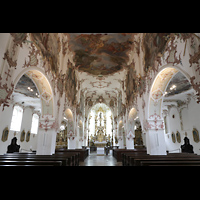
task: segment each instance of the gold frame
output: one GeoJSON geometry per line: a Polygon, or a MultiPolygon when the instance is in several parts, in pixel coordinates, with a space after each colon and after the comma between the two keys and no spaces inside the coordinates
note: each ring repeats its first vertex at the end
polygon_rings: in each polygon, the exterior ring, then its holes
{"type": "Polygon", "coordinates": [[[181,136],[179,131],[177,131],[176,134],[176,139],[178,143],[181,143],[181,136]]]}
{"type": "Polygon", "coordinates": [[[26,134],[26,142],[29,142],[30,140],[30,132],[29,130],[26,134]]]}
{"type": "Polygon", "coordinates": [[[9,133],[9,131],[8,127],[5,127],[3,131],[1,140],[4,142],[7,141],[9,133]]]}
{"type": "Polygon", "coordinates": [[[176,143],[176,138],[174,132],[173,133],[172,131],[171,136],[173,143],[176,143]]]}
{"type": "Polygon", "coordinates": [[[193,128],[192,133],[194,142],[198,143],[199,141],[199,131],[195,128],[193,128]],[[197,134],[194,138],[194,130],[197,134]]]}
{"type": "Polygon", "coordinates": [[[24,129],[21,133],[20,137],[20,141],[23,142],[25,139],[25,132],[24,129]]]}

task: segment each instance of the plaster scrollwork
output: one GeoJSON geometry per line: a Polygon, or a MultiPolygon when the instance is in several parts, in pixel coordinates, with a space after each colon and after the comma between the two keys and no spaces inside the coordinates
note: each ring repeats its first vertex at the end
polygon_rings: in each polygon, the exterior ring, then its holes
{"type": "Polygon", "coordinates": [[[127,137],[128,140],[132,139],[136,138],[135,137],[132,131],[130,130],[126,137],[127,137]]]}
{"type": "Polygon", "coordinates": [[[46,115],[43,120],[42,118],[39,123],[39,127],[40,129],[44,129],[46,132],[51,129],[55,129],[57,131],[59,127],[58,122],[54,119],[51,118],[51,116],[46,115]]]}
{"type": "Polygon", "coordinates": [[[11,87],[10,89],[6,83],[4,84],[1,83],[2,78],[0,75],[0,105],[3,104],[3,109],[2,109],[3,111],[5,106],[9,107],[9,101],[11,97],[12,93],[14,89],[14,85],[15,84],[11,83],[11,87]]]}
{"type": "Polygon", "coordinates": [[[145,126],[146,130],[149,129],[155,129],[156,131],[160,130],[164,130],[164,121],[162,117],[161,119],[161,116],[156,113],[156,112],[155,110],[153,115],[150,115],[148,120],[146,120],[145,126]]]}
{"type": "Polygon", "coordinates": [[[17,64],[17,60],[12,60],[12,57],[10,57],[9,52],[8,50],[7,50],[4,55],[3,59],[7,61],[9,65],[9,67],[14,67],[16,69],[17,64]]]}

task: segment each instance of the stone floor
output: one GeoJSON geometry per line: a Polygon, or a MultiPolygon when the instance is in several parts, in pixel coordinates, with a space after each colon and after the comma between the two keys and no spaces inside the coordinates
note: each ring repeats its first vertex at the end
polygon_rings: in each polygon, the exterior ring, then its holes
{"type": "Polygon", "coordinates": [[[97,153],[95,152],[90,153],[88,157],[83,161],[85,162],[79,162],[80,166],[122,166],[122,162],[117,162],[115,158],[112,155],[112,151],[109,151],[111,152],[107,155],[97,155],[97,153]]]}

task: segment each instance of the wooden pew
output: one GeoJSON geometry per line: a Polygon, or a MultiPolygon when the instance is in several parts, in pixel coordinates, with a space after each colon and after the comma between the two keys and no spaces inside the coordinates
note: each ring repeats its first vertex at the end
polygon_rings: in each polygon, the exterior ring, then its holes
{"type": "Polygon", "coordinates": [[[56,149],[55,152],[55,154],[64,154],[72,152],[75,153],[79,153],[80,154],[79,157],[80,161],[83,161],[87,158],[88,154],[88,149],[56,149]]]}
{"type": "Polygon", "coordinates": [[[67,154],[55,155],[38,155],[28,154],[20,153],[16,154],[8,153],[10,154],[0,155],[0,160],[5,160],[3,159],[12,160],[38,160],[43,161],[41,160],[48,161],[60,161],[62,162],[62,166],[78,166],[78,160],[75,160],[75,156],[79,156],[77,154],[71,153],[67,154]]]}
{"type": "Polygon", "coordinates": [[[113,149],[113,157],[115,157],[117,161],[117,162],[121,162],[122,160],[122,154],[126,153],[130,153],[141,152],[145,154],[146,154],[146,149],[141,149],[143,148],[139,149],[113,149]]]}
{"type": "Polygon", "coordinates": [[[15,156],[17,155],[13,156],[9,155],[10,156],[4,155],[0,155],[0,161],[6,160],[15,161],[61,161],[61,165],[64,166],[71,166],[72,164],[70,162],[70,158],[64,157],[56,157],[49,155],[43,155],[27,156],[21,155],[15,156]]]}
{"type": "MultiPolygon", "coordinates": [[[[15,161],[16,166],[18,161],[20,163],[22,164],[23,161],[38,162],[42,161],[46,162],[46,161],[50,162],[55,162],[60,161],[62,166],[79,166],[79,158],[80,154],[78,151],[80,150],[75,151],[77,152],[60,152],[53,155],[37,155],[33,153],[8,153],[4,155],[0,155],[0,162],[6,161],[13,162],[15,161]]],[[[53,165],[51,163],[49,164],[53,165]]],[[[20,165],[19,163],[18,165],[20,165]]]]}
{"type": "Polygon", "coordinates": [[[180,161],[192,161],[190,162],[196,161],[200,161],[200,156],[195,155],[189,156],[191,155],[183,155],[176,156],[162,155],[154,155],[138,156],[131,156],[130,159],[130,164],[128,165],[133,166],[141,166],[141,163],[145,162],[150,163],[150,162],[154,163],[154,161],[163,161],[164,164],[164,162],[173,161],[178,163],[180,161]]]}
{"type": "Polygon", "coordinates": [[[146,155],[141,153],[138,153],[138,154],[131,152],[133,153],[124,153],[123,156],[123,166],[133,166],[135,165],[134,160],[135,159],[145,158],[154,159],[154,158],[157,159],[164,157],[164,158],[169,157],[167,158],[174,157],[195,157],[199,158],[199,156],[195,154],[183,153],[174,153],[166,155],[153,155],[151,156],[147,154],[146,155]]]}
{"type": "Polygon", "coordinates": [[[147,155],[147,153],[145,152],[130,152],[128,153],[122,153],[122,165],[125,166],[129,166],[130,164],[130,158],[134,156],[141,157],[139,156],[147,155]]]}
{"type": "Polygon", "coordinates": [[[67,157],[71,159],[71,163],[70,166],[79,166],[80,154],[81,153],[75,152],[57,152],[54,154],[52,154],[56,157],[60,157],[58,156],[63,157],[67,157]]]}
{"type": "Polygon", "coordinates": [[[189,160],[177,161],[179,162],[170,160],[166,161],[167,160],[163,161],[158,160],[156,161],[143,161],[141,162],[141,166],[200,166],[200,160],[196,161],[195,159],[195,161],[191,160],[187,161],[189,160]]]}
{"type": "Polygon", "coordinates": [[[61,166],[62,162],[60,161],[29,161],[25,160],[21,161],[17,160],[0,160],[0,166],[61,166]]]}

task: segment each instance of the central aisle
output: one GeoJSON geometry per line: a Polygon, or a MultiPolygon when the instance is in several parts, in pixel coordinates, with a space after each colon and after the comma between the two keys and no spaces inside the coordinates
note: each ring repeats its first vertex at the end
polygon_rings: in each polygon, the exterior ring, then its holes
{"type": "Polygon", "coordinates": [[[117,162],[115,158],[112,155],[111,150],[110,152],[107,156],[105,155],[97,155],[97,153],[95,152],[90,153],[88,157],[86,158],[84,162],[80,162],[80,166],[122,166],[122,163],[121,162],[117,162]]]}

